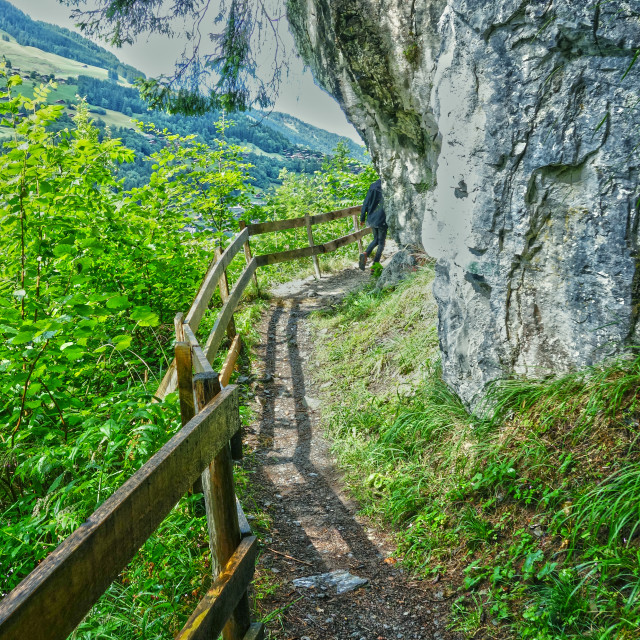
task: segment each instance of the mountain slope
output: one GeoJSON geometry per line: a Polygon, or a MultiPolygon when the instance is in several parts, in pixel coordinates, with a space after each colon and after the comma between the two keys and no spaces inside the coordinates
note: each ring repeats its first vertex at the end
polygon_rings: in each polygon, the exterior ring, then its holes
{"type": "Polygon", "coordinates": [[[18,44],[32,47],[85,64],[99,67],[116,72],[128,80],[146,75],[132,66],[123,63],[112,53],[80,35],[62,27],[39,21],[34,20],[5,0],[0,0],[0,29],[15,39],[18,44]]]}
{"type": "Polygon", "coordinates": [[[80,75],[90,76],[104,81],[108,79],[109,71],[102,67],[88,64],[31,46],[21,44],[15,39],[6,40],[2,39],[0,43],[0,57],[4,56],[11,64],[15,71],[27,76],[33,71],[40,76],[48,76],[52,75],[56,78],[66,80],[70,77],[76,77],[80,75]]]}
{"type": "Polygon", "coordinates": [[[329,155],[339,142],[346,144],[352,156],[363,162],[370,162],[364,147],[350,139],[314,126],[286,113],[274,112],[265,115],[258,112],[254,115],[260,118],[261,123],[282,134],[294,143],[314,149],[329,155]]]}
{"type": "MultiPolygon", "coordinates": [[[[161,130],[165,128],[181,135],[195,134],[206,143],[211,143],[218,134],[214,124],[223,114],[214,112],[199,117],[189,117],[148,110],[138,91],[127,80],[143,74],[132,67],[121,64],[115,56],[81,36],[64,29],[33,20],[4,0],[0,0],[0,28],[5,34],[0,37],[0,54],[23,80],[21,91],[31,97],[36,85],[54,80],[57,86],[50,93],[49,101],[64,104],[67,117],[72,115],[78,95],[87,100],[93,114],[99,117],[98,126],[107,127],[128,146],[137,150],[139,156],[134,164],[125,171],[128,187],[140,185],[150,172],[150,166],[143,160],[155,150],[152,141],[138,133],[133,120],[152,122],[161,130]]],[[[231,114],[226,120],[231,123],[226,132],[228,141],[248,148],[247,159],[254,167],[252,171],[255,186],[263,190],[278,182],[281,169],[297,173],[311,173],[320,169],[324,155],[330,155],[340,141],[346,144],[353,157],[362,162],[368,162],[364,149],[351,140],[320,129],[287,114],[253,112],[231,114]]]]}

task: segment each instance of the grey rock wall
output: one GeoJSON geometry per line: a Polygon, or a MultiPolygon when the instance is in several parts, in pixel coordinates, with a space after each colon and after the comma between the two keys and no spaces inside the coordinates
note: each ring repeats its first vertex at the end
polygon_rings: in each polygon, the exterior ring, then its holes
{"type": "Polygon", "coordinates": [[[434,290],[439,306],[439,331],[445,378],[469,406],[476,404],[487,381],[514,374],[537,376],[563,372],[594,363],[622,350],[635,341],[640,289],[640,275],[637,271],[640,119],[640,62],[622,79],[640,42],[640,0],[619,0],[599,4],[586,0],[289,0],[290,20],[300,52],[321,84],[336,97],[363,137],[382,178],[392,234],[403,244],[420,245],[438,261],[434,290]]]}

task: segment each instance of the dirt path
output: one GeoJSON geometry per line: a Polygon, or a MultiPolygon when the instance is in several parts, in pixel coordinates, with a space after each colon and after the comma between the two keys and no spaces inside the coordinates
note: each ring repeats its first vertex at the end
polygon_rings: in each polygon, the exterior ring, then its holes
{"type": "Polygon", "coordinates": [[[450,606],[440,585],[414,581],[389,557],[394,547],[390,539],[365,518],[357,515],[358,507],[344,492],[327,443],[319,429],[320,390],[312,389],[310,372],[313,350],[305,318],[311,311],[337,302],[348,290],[360,286],[371,277],[355,268],[315,281],[311,279],[289,283],[273,292],[277,295],[260,328],[263,340],[257,351],[263,363],[255,389],[259,420],[249,431],[248,441],[256,450],[256,466],[252,481],[257,488],[257,499],[274,521],[260,561],[260,569],[278,583],[276,590],[261,602],[265,611],[285,610],[268,625],[272,638],[311,640],[330,639],[382,640],[424,638],[439,640],[459,637],[445,630],[446,614],[450,606]],[[368,584],[338,596],[335,587],[296,588],[292,580],[341,569],[368,580],[368,584]]]}

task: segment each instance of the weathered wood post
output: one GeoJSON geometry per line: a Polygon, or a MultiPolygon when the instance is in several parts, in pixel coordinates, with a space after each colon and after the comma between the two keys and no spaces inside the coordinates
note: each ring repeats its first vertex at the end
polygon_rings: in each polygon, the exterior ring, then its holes
{"type": "MultiPolygon", "coordinates": [[[[354,232],[358,232],[358,215],[359,214],[355,213],[352,215],[354,227],[354,232]]],[[[363,247],[362,239],[358,237],[357,241],[359,254],[361,254],[364,252],[363,247]]]]}
{"type": "Polygon", "coordinates": [[[240,334],[237,333],[229,349],[226,357],[221,369],[220,376],[220,382],[223,388],[228,385],[236,363],[242,348],[242,342],[240,334]]]}
{"type": "MultiPolygon", "coordinates": [[[[183,325],[184,314],[181,312],[174,317],[174,323],[176,335],[175,356],[175,360],[181,417],[181,423],[184,427],[195,415],[195,409],[193,387],[193,367],[191,349],[190,344],[185,339],[183,325]]],[[[192,490],[193,493],[203,493],[201,480],[199,478],[194,484],[192,490]]]]}
{"type": "MultiPolygon", "coordinates": [[[[247,265],[251,262],[252,258],[251,250],[248,238],[244,245],[244,251],[246,263],[247,265]]],[[[253,277],[252,275],[255,286],[257,295],[260,296],[260,292],[257,278],[257,274],[254,272],[253,277]]],[[[241,232],[247,225],[244,221],[240,221],[239,224],[241,232]]]]}
{"type": "MultiPolygon", "coordinates": [[[[229,298],[229,287],[226,269],[224,269],[220,277],[219,284],[220,293],[223,304],[226,303],[229,298]]],[[[233,315],[232,315],[227,326],[227,335],[232,341],[236,335],[236,329],[233,315]]],[[[222,251],[220,247],[215,247],[215,253],[216,259],[219,261],[222,255],[222,251]]]]}
{"type": "MultiPolygon", "coordinates": [[[[211,550],[213,575],[217,577],[240,543],[241,537],[238,519],[233,474],[233,465],[229,446],[224,446],[201,476],[204,491],[211,550]]],[[[223,640],[242,640],[251,625],[250,620],[250,607],[246,592],[223,630],[223,640]]],[[[206,372],[194,376],[196,411],[200,412],[221,390],[218,375],[214,372],[206,372]]]]}
{"type": "Polygon", "coordinates": [[[184,315],[182,312],[178,312],[174,318],[174,325],[176,337],[176,342],[184,342],[185,340],[183,327],[184,319],[184,315]]]}
{"type": "MultiPolygon", "coordinates": [[[[220,383],[223,387],[228,385],[236,362],[242,348],[241,334],[237,334],[234,339],[227,355],[220,374],[220,383]]],[[[242,430],[240,428],[230,440],[231,454],[233,460],[241,460],[243,456],[242,430]]]]}
{"type": "Polygon", "coordinates": [[[193,382],[192,367],[191,348],[188,342],[180,341],[175,344],[175,352],[178,380],[178,387],[180,407],[181,419],[182,426],[186,425],[195,415],[195,408],[193,390],[193,382]]]}
{"type": "MultiPolygon", "coordinates": [[[[311,221],[311,217],[307,211],[305,214],[305,223],[307,231],[308,242],[310,247],[314,247],[315,246],[313,238],[312,226],[311,221]]],[[[320,279],[321,275],[318,257],[314,254],[312,257],[316,279],[320,279]]]]}
{"type": "MultiPolygon", "coordinates": [[[[232,341],[228,356],[222,368],[220,376],[220,384],[225,387],[229,382],[236,360],[241,348],[241,342],[240,337],[237,333],[233,313],[226,328],[227,335],[232,341]]],[[[230,443],[232,457],[235,461],[242,459],[242,435],[239,430],[232,438],[230,443]]],[[[227,302],[229,298],[229,288],[227,274],[225,269],[222,274],[219,281],[220,294],[223,304],[227,302]]],[[[216,247],[215,252],[216,257],[219,261],[222,253],[220,246],[216,247]]]]}

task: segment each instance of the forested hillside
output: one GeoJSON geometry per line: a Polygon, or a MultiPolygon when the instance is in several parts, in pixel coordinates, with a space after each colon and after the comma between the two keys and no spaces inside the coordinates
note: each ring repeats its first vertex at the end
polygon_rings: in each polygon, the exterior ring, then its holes
{"type": "Polygon", "coordinates": [[[298,119],[288,114],[277,112],[266,114],[259,112],[252,113],[260,123],[280,134],[294,144],[320,151],[326,154],[331,154],[333,149],[339,144],[344,144],[351,155],[361,161],[366,161],[364,147],[358,145],[351,140],[319,128],[298,119]]]}
{"type": "Polygon", "coordinates": [[[14,38],[21,45],[33,47],[87,64],[93,65],[113,71],[131,81],[137,77],[144,76],[142,72],[129,65],[120,62],[116,56],[93,42],[67,29],[54,25],[34,20],[5,0],[0,0],[0,29],[14,38]]]}
{"type": "MultiPolygon", "coordinates": [[[[0,0],[0,29],[6,33],[0,41],[0,51],[9,67],[20,73],[24,82],[23,93],[30,96],[39,84],[54,81],[57,87],[49,94],[50,103],[64,104],[64,113],[55,126],[64,127],[70,124],[78,95],[86,99],[102,137],[108,131],[138,152],[133,162],[120,169],[127,188],[144,185],[151,175],[151,165],[145,161],[157,147],[157,136],[139,131],[133,120],[155,124],[159,131],[165,129],[183,135],[195,134],[201,142],[212,144],[216,135],[215,123],[221,116],[220,111],[201,116],[185,116],[148,110],[137,89],[127,82],[145,74],[130,66],[122,64],[113,54],[75,33],[50,24],[35,21],[4,0],[0,0]],[[66,67],[63,60],[54,55],[92,67],[66,67]],[[108,73],[98,78],[99,68],[105,69],[108,73]]],[[[283,168],[289,172],[311,174],[319,169],[324,158],[340,143],[345,146],[353,157],[366,162],[364,147],[358,145],[351,140],[312,126],[288,115],[276,113],[235,113],[228,121],[229,126],[225,131],[228,141],[246,147],[245,158],[252,166],[250,170],[253,185],[259,192],[281,183],[279,176],[283,168]]]]}

